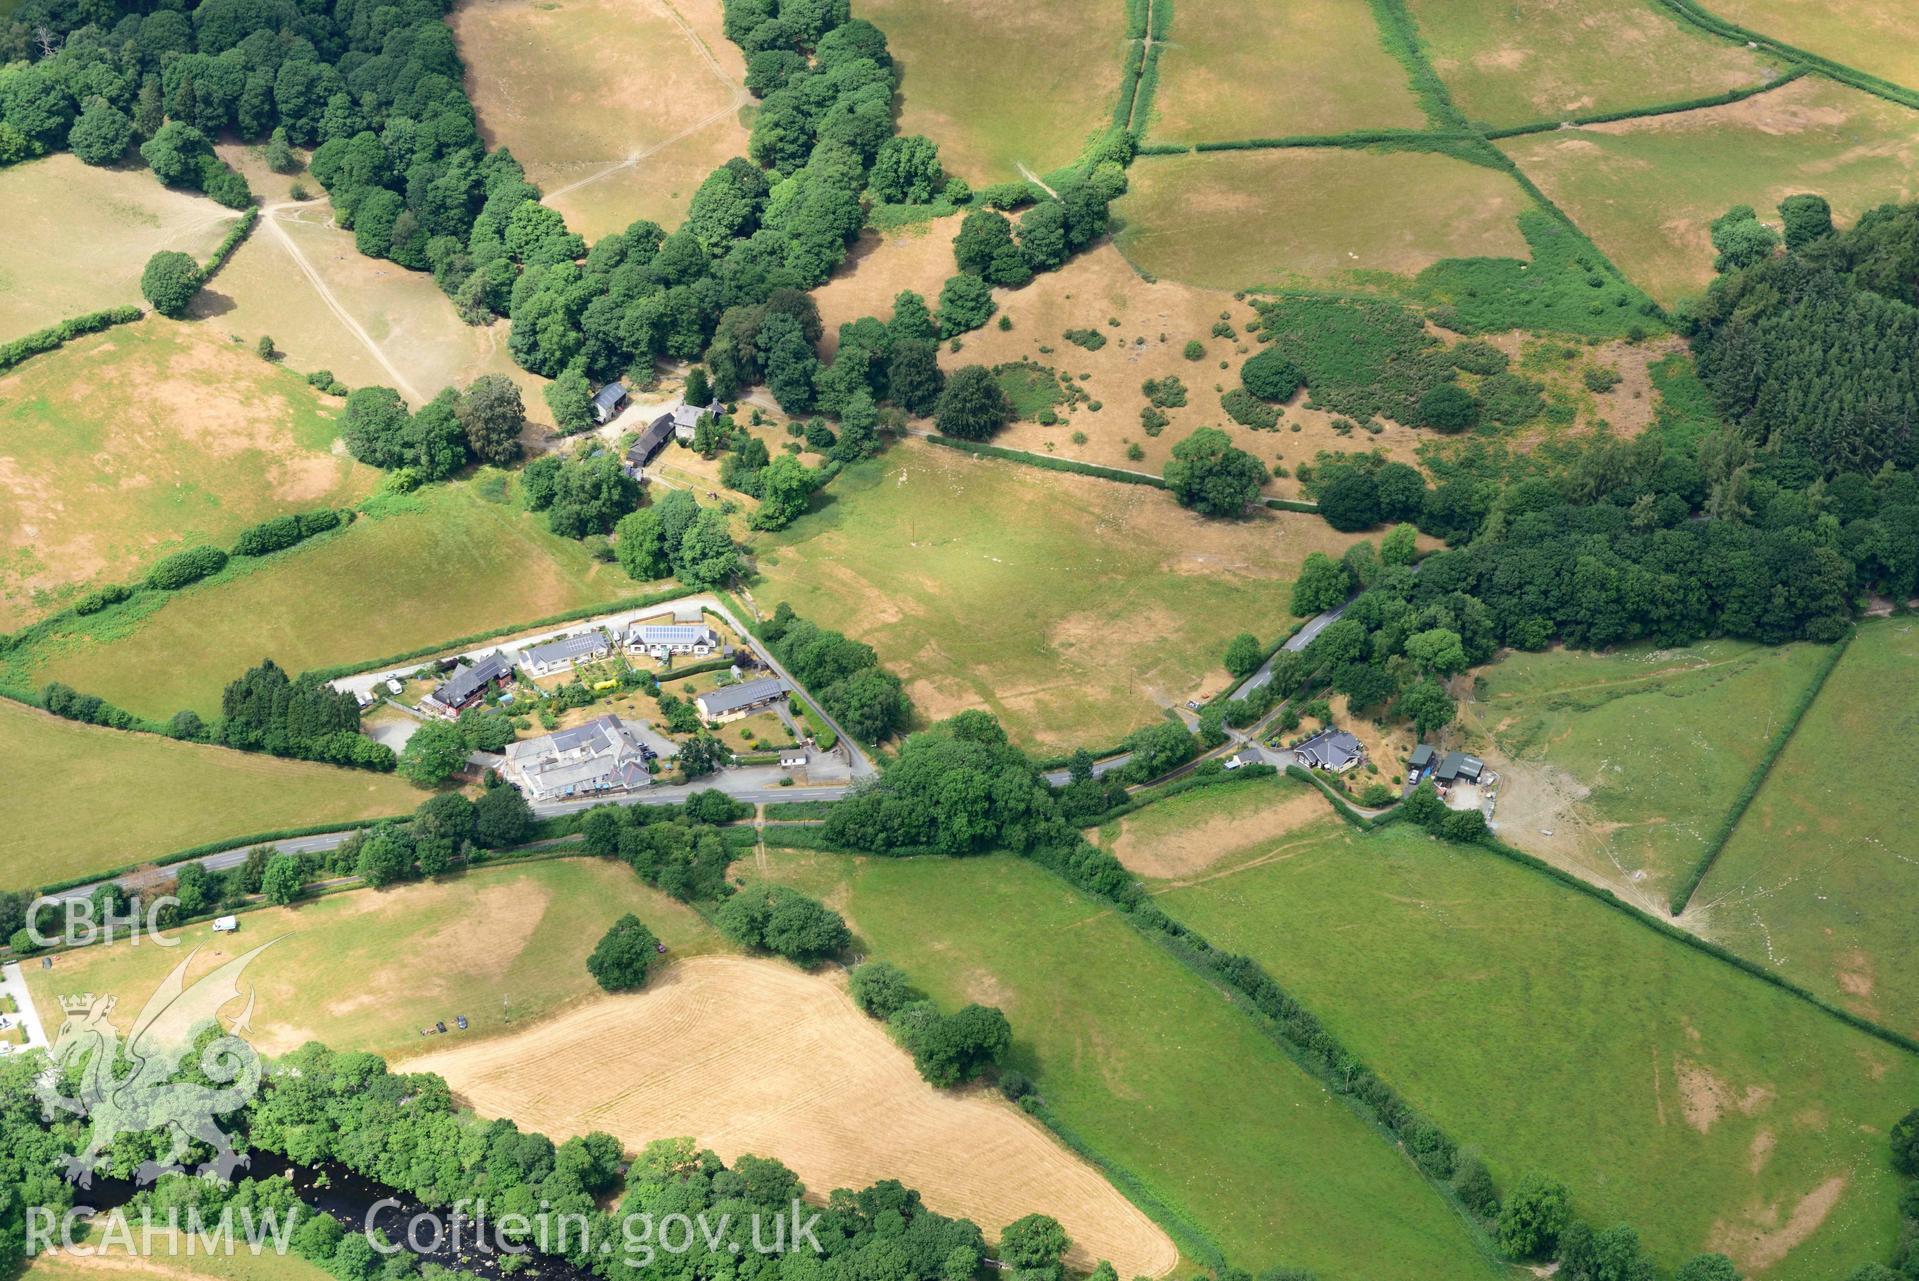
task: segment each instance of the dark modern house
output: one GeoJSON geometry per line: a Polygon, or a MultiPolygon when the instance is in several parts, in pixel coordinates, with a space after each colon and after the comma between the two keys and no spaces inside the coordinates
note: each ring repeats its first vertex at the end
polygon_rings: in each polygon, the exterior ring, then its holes
{"type": "Polygon", "coordinates": [[[481,702],[489,690],[511,679],[512,664],[498,651],[468,666],[457,668],[452,675],[421,702],[420,710],[449,719],[456,719],[464,710],[481,702]]]}
{"type": "Polygon", "coordinates": [[[1455,751],[1447,753],[1440,762],[1434,775],[1435,781],[1443,786],[1459,782],[1478,783],[1484,771],[1484,762],[1478,758],[1455,751]]]}

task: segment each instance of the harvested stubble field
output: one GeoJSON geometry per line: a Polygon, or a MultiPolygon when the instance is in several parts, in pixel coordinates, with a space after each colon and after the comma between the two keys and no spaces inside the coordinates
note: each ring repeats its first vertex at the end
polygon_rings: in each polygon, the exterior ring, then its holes
{"type": "Polygon", "coordinates": [[[1910,1034],[1919,1034],[1919,981],[1910,962],[1919,951],[1919,851],[1903,799],[1915,794],[1909,748],[1919,733],[1919,624],[1904,618],[1865,623],[1799,726],[1693,901],[1708,934],[1848,1008],[1910,1034]]]}
{"type": "Polygon", "coordinates": [[[248,967],[245,978],[258,994],[249,1038],[265,1053],[281,1055],[315,1038],[338,1050],[370,1051],[392,1058],[421,1050],[421,1028],[465,1014],[472,1023],[460,1043],[513,1044],[521,1029],[599,994],[584,961],[612,921],[628,911],[641,917],[675,956],[697,955],[726,946],[695,911],[644,885],[626,866],[610,860],[558,859],[483,867],[435,881],[335,894],[288,908],[265,908],[244,915],[238,935],[216,935],[205,923],[178,931],[182,947],[100,946],[63,955],[52,970],[33,969],[29,978],[37,1006],[57,1008],[56,997],[89,991],[120,993],[115,1022],[130,1025],[150,991],[177,965],[191,955],[190,980],[271,939],[273,944],[248,967]],[[502,1018],[502,997],[509,1001],[510,1022],[502,1018]]]}
{"type": "Polygon", "coordinates": [[[719,0],[643,0],[635,5],[603,0],[466,0],[449,17],[467,69],[466,88],[489,146],[507,146],[572,229],[591,241],[646,217],[676,227],[700,181],[715,167],[746,151],[747,131],[742,122],[744,61],[739,49],[721,35],[719,0]]]}
{"type": "Polygon", "coordinates": [[[188,314],[209,332],[251,345],[262,335],[272,336],[289,366],[303,373],[326,368],[349,387],[392,386],[417,407],[448,386],[463,386],[482,374],[504,374],[520,385],[530,418],[545,422],[550,416],[539,390],[545,382],[517,367],[506,348],[507,325],[467,326],[429,275],[358,253],[351,233],[335,226],[324,202],[266,206],[259,224],[222,270],[197,296],[188,314]]]}
{"type": "Polygon", "coordinates": [[[951,246],[961,220],[957,214],[883,233],[868,229],[862,232],[841,268],[828,283],[811,293],[823,319],[822,356],[829,356],[837,350],[839,325],[869,316],[888,321],[897,294],[908,289],[921,295],[931,309],[937,307],[941,286],[958,271],[951,246]]]}
{"type": "Polygon", "coordinates": [[[1354,284],[1363,282],[1368,272],[1411,276],[1440,259],[1483,256],[1525,259],[1529,251],[1514,219],[1530,203],[1518,185],[1503,173],[1435,153],[1313,148],[1143,157],[1130,172],[1131,190],[1114,205],[1121,223],[1115,241],[1131,263],[1153,276],[1227,291],[1262,286],[1354,284]]]}
{"type": "Polygon", "coordinates": [[[1919,89],[1919,27],[1915,27],[1911,7],[1903,0],[1850,0],[1840,12],[1818,0],[1711,0],[1701,6],[1713,15],[1769,37],[1891,81],[1909,89],[1919,89]],[[1844,20],[1834,20],[1842,11],[1844,20]]]}
{"type": "Polygon", "coordinates": [[[330,1274],[293,1253],[277,1254],[268,1248],[256,1256],[243,1248],[228,1255],[209,1250],[196,1239],[197,1249],[170,1233],[155,1231],[151,1253],[128,1251],[120,1239],[110,1240],[105,1236],[87,1243],[92,1252],[84,1255],[50,1249],[34,1256],[21,1276],[32,1281],[327,1281],[330,1274]]]}
{"type": "Polygon", "coordinates": [[[1200,426],[1218,427],[1269,467],[1287,471],[1270,479],[1263,492],[1275,497],[1304,497],[1293,468],[1324,450],[1381,450],[1394,460],[1417,464],[1422,434],[1387,421],[1378,435],[1335,429],[1336,414],[1304,407],[1305,395],[1296,396],[1274,431],[1257,431],[1234,422],[1223,412],[1219,393],[1240,387],[1239,368],[1259,344],[1247,327],[1258,318],[1252,308],[1228,293],[1166,281],[1144,282],[1112,245],[1104,243],[1018,290],[995,290],[995,299],[1014,327],[1003,331],[994,323],[966,337],[961,353],[942,350],[942,362],[949,370],[965,364],[1029,361],[1057,370],[1087,394],[1085,403],[1058,406],[1059,424],[1017,421],[995,438],[995,444],[1117,468],[1162,473],[1173,446],[1200,426]],[[1140,414],[1148,403],[1142,383],[1177,375],[1188,389],[1187,405],[1162,409],[1169,423],[1156,438],[1143,431],[1140,414]],[[1068,330],[1093,329],[1107,340],[1092,352],[1063,338],[1068,330]],[[1206,353],[1199,361],[1186,360],[1183,349],[1190,340],[1200,341],[1206,353]],[[1224,319],[1238,336],[1214,337],[1211,329],[1224,319]],[[1130,444],[1140,445],[1141,458],[1128,458],[1130,444]]]}
{"type": "Polygon", "coordinates": [[[1772,59],[1740,45],[1711,37],[1657,5],[1637,0],[1584,0],[1573,6],[1558,0],[1518,0],[1498,5],[1468,0],[1410,0],[1434,69],[1446,84],[1457,106],[1471,119],[1499,126],[1700,99],[1765,83],[1781,69],[1772,59]]]}
{"type": "Polygon", "coordinates": [[[1416,1277],[1431,1281],[1492,1277],[1497,1271],[1477,1253],[1452,1213],[1405,1159],[1288,1059],[1245,1015],[1111,912],[1030,863],[1009,856],[901,859],[774,851],[771,875],[821,897],[845,914],[863,951],[902,966],[915,985],[949,1009],[972,1000],[1000,1006],[1014,1030],[1011,1064],[1032,1078],[1054,1116],[1205,1232],[1234,1264],[1259,1272],[1283,1263],[1329,1276],[1416,1277]]]}
{"type": "Polygon", "coordinates": [[[1122,79],[1125,44],[1125,5],[1064,0],[862,0],[857,13],[884,31],[894,60],[903,72],[899,132],[925,135],[938,143],[945,169],[977,186],[1020,178],[1022,165],[1041,175],[1073,161],[1087,141],[1110,123],[1122,79]]]}
{"type": "Polygon", "coordinates": [[[431,487],[400,499],[374,499],[377,515],[364,515],[347,528],[239,567],[170,596],[142,598],[78,621],[74,628],[51,637],[32,653],[11,655],[13,678],[35,687],[56,679],[138,713],[163,718],[187,706],[208,717],[218,712],[222,688],[267,655],[291,672],[400,652],[523,619],[535,619],[634,593],[634,584],[615,566],[597,563],[582,544],[552,536],[541,517],[522,511],[502,476],[484,473],[475,481],[431,487]]]}
{"type": "Polygon", "coordinates": [[[1406,69],[1386,51],[1367,0],[1323,0],[1310,4],[1248,6],[1223,0],[1178,0],[1169,39],[1162,50],[1148,136],[1153,141],[1196,142],[1342,133],[1360,129],[1420,129],[1426,122],[1410,86],[1406,69]]]}
{"type": "Polygon", "coordinates": [[[88,165],[63,152],[0,170],[0,275],[0,341],[12,339],[76,315],[121,305],[144,305],[138,282],[149,256],[160,250],[180,250],[204,261],[240,215],[204,197],[167,188],[142,168],[107,169],[88,165]]]}
{"type": "Polygon", "coordinates": [[[933,1210],[974,1219],[991,1237],[1024,1213],[1043,1212],[1058,1218],[1074,1243],[1073,1262],[1082,1270],[1105,1258],[1126,1275],[1156,1277],[1171,1271],[1179,1257],[1170,1239],[1095,1170],[990,1090],[942,1091],[927,1085],[881,1025],[859,1011],[837,983],[776,961],[714,955],[682,961],[655,975],[642,993],[598,998],[510,1037],[430,1052],[402,1064],[404,1070],[438,1073],[482,1116],[504,1116],[557,1138],[603,1129],[634,1151],[656,1138],[688,1135],[729,1162],[746,1153],[776,1158],[792,1168],[816,1196],[893,1177],[919,1191],[933,1210]]]}
{"type": "Polygon", "coordinates": [[[246,833],[407,813],[425,796],[399,777],[243,753],[79,724],[6,700],[0,702],[0,757],[16,763],[8,784],[7,822],[0,834],[0,888],[15,889],[50,883],[246,833]]]}
{"type": "Polygon", "coordinates": [[[1461,1144],[1479,1152],[1502,1190],[1530,1170],[1565,1181],[1581,1219],[1633,1225],[1663,1269],[1705,1249],[1730,1254],[1746,1277],[1822,1281],[1889,1256],[1899,1233],[1899,1181],[1886,1160],[1886,1134],[1919,1090],[1919,1060],[1541,874],[1482,850],[1440,842],[1405,824],[1362,836],[1328,818],[1315,844],[1161,896],[1160,905],[1223,948],[1251,955],[1410,1102],[1461,1144]]]}
{"type": "Polygon", "coordinates": [[[1665,912],[1671,889],[1693,869],[1775,735],[1824,661],[1825,649],[1810,644],[1770,648],[1719,639],[1677,650],[1638,646],[1601,654],[1561,650],[1510,654],[1478,673],[1472,696],[1461,704],[1464,739],[1504,777],[1497,815],[1508,841],[1653,912],[1665,912]]]}
{"type": "Polygon", "coordinates": [[[788,600],[800,615],[874,645],[883,664],[903,677],[920,716],[931,721],[975,706],[991,710],[1023,744],[1054,748],[1110,741],[1159,717],[1162,708],[1222,688],[1228,678],[1219,661],[1226,642],[1240,630],[1270,631],[1280,624],[1292,579],[1309,551],[1339,554],[1353,541],[1310,515],[1262,511],[1237,522],[1207,521],[1155,489],[1047,471],[909,441],[842,473],[822,504],[761,546],[755,596],[764,609],[788,600]]]}
{"type": "Polygon", "coordinates": [[[243,527],[283,512],[350,505],[371,491],[377,476],[336,447],[335,401],[313,392],[301,378],[211,334],[151,316],[36,357],[0,380],[0,628],[17,626],[91,584],[136,581],[164,552],[203,541],[224,545],[243,527]]]}
{"type": "Polygon", "coordinates": [[[1786,195],[1811,191],[1826,196],[1842,224],[1882,202],[1912,199],[1919,190],[1919,133],[1910,110],[1816,76],[1810,76],[1732,105],[1511,139],[1499,144],[1635,283],[1665,304],[1701,291],[1713,277],[1709,223],[1734,205],[1748,204],[1776,225],[1776,203],[1786,195]]]}

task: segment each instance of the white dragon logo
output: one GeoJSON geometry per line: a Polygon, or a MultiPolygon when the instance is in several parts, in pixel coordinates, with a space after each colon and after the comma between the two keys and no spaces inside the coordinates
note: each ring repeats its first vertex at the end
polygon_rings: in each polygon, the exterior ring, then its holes
{"type": "Polygon", "coordinates": [[[141,1163],[135,1181],[147,1185],[166,1172],[190,1173],[226,1180],[250,1159],[234,1147],[216,1119],[239,1108],[256,1094],[263,1071],[258,1053],[243,1037],[254,1008],[254,991],[240,989],[240,974],[274,939],[226,963],[189,985],[185,977],[198,948],[180,962],[147,1000],[123,1046],[108,1017],[117,1003],[112,995],[61,998],[65,1018],[51,1051],[53,1064],[36,1085],[47,1120],[62,1110],[92,1121],[87,1148],[66,1160],[65,1175],[86,1188],[107,1151],[119,1135],[165,1129],[172,1143],[164,1158],[141,1163]],[[244,994],[247,1003],[229,1030],[214,1036],[201,1050],[198,1067],[207,1082],[174,1079],[190,1050],[194,1035],[210,1023],[218,1028],[218,1011],[244,994]],[[185,1164],[195,1139],[213,1148],[213,1160],[194,1168],[185,1164]],[[60,1094],[60,1078],[70,1065],[80,1069],[77,1097],[60,1094]]]}

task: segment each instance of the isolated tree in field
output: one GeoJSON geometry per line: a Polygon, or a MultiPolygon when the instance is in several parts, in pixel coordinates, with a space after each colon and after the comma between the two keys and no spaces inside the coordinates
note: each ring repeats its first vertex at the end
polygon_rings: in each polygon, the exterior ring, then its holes
{"type": "Polygon", "coordinates": [[[277,906],[285,906],[299,897],[304,889],[306,877],[300,860],[297,856],[281,853],[270,859],[264,871],[262,881],[262,893],[268,902],[277,906]]]}
{"type": "Polygon", "coordinates": [[[414,784],[421,787],[435,787],[462,767],[468,754],[465,739],[456,725],[435,721],[420,726],[407,741],[399,755],[399,770],[414,784]]]}
{"type": "Polygon", "coordinates": [[[120,160],[127,152],[135,133],[132,119],[109,103],[104,97],[93,96],[76,120],[68,136],[68,146],[79,159],[90,165],[108,165],[120,160]]]}
{"type": "Polygon", "coordinates": [[[482,376],[469,385],[459,398],[455,410],[472,454],[487,463],[503,466],[519,458],[522,451],[520,439],[525,420],[525,407],[519,388],[508,378],[498,374],[482,376]]]}
{"type": "Polygon", "coordinates": [[[863,963],[851,971],[849,991],[856,1004],[866,1013],[884,1021],[909,1003],[920,998],[903,971],[888,962],[874,960],[863,963]]]}
{"type": "Polygon", "coordinates": [[[895,344],[907,341],[936,343],[940,337],[931,312],[922,296],[912,290],[902,290],[895,296],[891,318],[887,325],[888,332],[895,344]]]}
{"type": "Polygon", "coordinates": [[[474,804],[474,839],[481,846],[491,849],[509,848],[524,843],[531,832],[535,818],[528,803],[517,787],[501,782],[487,789],[474,804]]]}
{"type": "Polygon", "coordinates": [[[852,937],[842,917],[824,905],[786,886],[748,888],[728,899],[715,914],[715,922],[729,938],[743,946],[767,950],[800,964],[811,964],[837,954],[849,945],[852,937]]]}
{"type": "Polygon", "coordinates": [[[299,171],[301,164],[289,143],[285,126],[275,126],[265,148],[265,159],[270,169],[279,174],[291,174],[299,171]]]}
{"type": "Polygon", "coordinates": [[[918,339],[902,339],[896,342],[887,369],[888,392],[893,402],[910,415],[921,417],[933,412],[945,383],[945,377],[938,364],[936,347],[934,341],[918,339]]]}
{"type": "Polygon", "coordinates": [[[1723,1254],[1713,1253],[1701,1253],[1683,1262],[1674,1274],[1673,1281],[1742,1281],[1741,1276],[1732,1260],[1723,1254]]]}
{"type": "Polygon", "coordinates": [[[612,992],[632,991],[643,986],[659,956],[657,937],[637,917],[629,913],[619,918],[597,944],[587,960],[587,970],[605,991],[612,992]]]}
{"type": "Polygon", "coordinates": [[[1572,1220],[1570,1193],[1564,1185],[1533,1172],[1520,1178],[1506,1199],[1497,1226],[1498,1241],[1505,1253],[1516,1259],[1529,1259],[1549,1256],[1555,1250],[1560,1235],[1572,1220]]]}
{"type": "Polygon", "coordinates": [[[987,440],[1006,426],[1013,416],[1012,405],[990,370],[980,365],[968,365],[957,370],[949,377],[936,405],[935,422],[940,433],[961,439],[977,441],[987,440]]]}
{"type": "Polygon", "coordinates": [[[1449,383],[1437,386],[1426,392],[1417,403],[1415,414],[1418,425],[1449,433],[1466,430],[1477,423],[1480,410],[1479,402],[1464,388],[1449,383]]]}
{"type": "Polygon", "coordinates": [[[1174,446],[1163,476],[1178,503],[1208,516],[1223,517],[1239,515],[1249,503],[1255,501],[1269,473],[1254,456],[1233,446],[1229,437],[1216,428],[1201,428],[1174,446]]]}
{"type": "Polygon", "coordinates": [[[407,460],[407,435],[411,417],[407,406],[397,391],[387,387],[371,386],[356,389],[348,395],[341,421],[342,438],[355,458],[372,466],[388,469],[404,465],[407,460]]]}
{"type": "Polygon", "coordinates": [[[937,321],[943,335],[949,337],[969,332],[984,325],[997,309],[997,303],[992,299],[990,287],[983,278],[962,271],[946,281],[940,294],[937,321]]]}
{"type": "Polygon", "coordinates": [[[1247,676],[1257,669],[1263,660],[1264,655],[1257,638],[1251,633],[1242,632],[1234,636],[1227,645],[1224,656],[1224,664],[1229,673],[1238,677],[1247,676]]]}
{"type": "Polygon", "coordinates": [[[142,294],[151,306],[162,315],[172,318],[182,318],[202,283],[199,264],[188,254],[163,249],[150,257],[143,272],[141,282],[142,294]]]}

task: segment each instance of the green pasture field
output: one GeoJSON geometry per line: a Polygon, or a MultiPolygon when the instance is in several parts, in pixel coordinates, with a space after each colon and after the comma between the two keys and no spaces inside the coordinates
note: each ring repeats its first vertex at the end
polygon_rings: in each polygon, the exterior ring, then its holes
{"type": "MultiPolygon", "coordinates": [[[[44,1252],[31,1259],[21,1276],[27,1281],[97,1281],[108,1274],[136,1281],[181,1281],[182,1277],[205,1281],[326,1281],[330,1274],[290,1251],[280,1255],[268,1247],[256,1256],[243,1246],[230,1253],[218,1253],[198,1239],[191,1246],[183,1236],[160,1230],[160,1219],[156,1215],[150,1255],[127,1250],[118,1241],[91,1258],[74,1258],[55,1252],[44,1252]]],[[[105,1243],[104,1228],[93,1240],[105,1243]]],[[[136,1225],[134,1241],[140,1240],[136,1225]]]]}
{"type": "Polygon", "coordinates": [[[1532,203],[1507,175],[1434,152],[1380,152],[1319,148],[1142,157],[1130,170],[1131,190],[1116,203],[1118,246],[1135,267],[1153,276],[1225,291],[1266,286],[1351,285],[1376,272],[1409,278],[1441,259],[1487,256],[1525,259],[1528,248],[1515,219],[1532,203]]]}
{"type": "Polygon", "coordinates": [[[1363,836],[1327,818],[1319,841],[1160,897],[1160,906],[1222,948],[1251,955],[1416,1108],[1484,1160],[1502,1190],[1531,1170],[1565,1181],[1578,1213],[1596,1225],[1631,1224],[1665,1270],[1699,1250],[1725,1251],[1749,1279],[1825,1281],[1889,1257],[1898,1235],[1900,1182],[1887,1161],[1887,1130],[1919,1098],[1919,1060],[1544,875],[1483,850],[1440,842],[1405,824],[1363,836]]]}
{"type": "Polygon", "coordinates": [[[0,830],[0,889],[26,888],[125,865],[210,841],[256,832],[407,813],[427,795],[398,776],[287,760],[79,724],[0,699],[0,756],[15,763],[8,784],[7,822],[0,830]]]}
{"type": "Polygon", "coordinates": [[[285,512],[350,505],[372,491],[377,474],[335,450],[337,402],[314,391],[297,375],[202,331],[152,316],[38,356],[0,379],[0,454],[8,459],[0,483],[0,628],[16,626],[91,585],[136,580],[167,551],[198,543],[227,544],[242,527],[285,512]]]}
{"type": "Polygon", "coordinates": [[[1909,200],[1919,193],[1919,135],[1912,111],[1814,75],[1734,104],[1660,117],[1512,138],[1499,144],[1635,283],[1665,304],[1701,292],[1714,276],[1708,224],[1733,205],[1748,204],[1776,225],[1776,205],[1785,195],[1811,191],[1828,197],[1841,223],[1882,202],[1909,200]]]}
{"type": "Polygon", "coordinates": [[[1909,89],[1919,89],[1919,29],[1914,26],[1912,10],[1901,0],[1853,0],[1837,11],[1814,0],[1709,0],[1700,7],[1714,16],[1760,34],[1879,77],[1909,89]]]}
{"type": "Polygon", "coordinates": [[[1511,843],[1614,891],[1650,911],[1663,911],[1673,886],[1693,869],[1781,726],[1817,673],[1827,651],[1811,644],[1773,648],[1718,639],[1678,650],[1636,646],[1602,654],[1558,650],[1512,654],[1478,672],[1475,697],[1462,706],[1474,740],[1503,777],[1496,817],[1501,835],[1511,843]]]}
{"type": "Polygon", "coordinates": [[[200,195],[169,189],[142,168],[107,169],[88,165],[65,153],[0,169],[0,225],[7,229],[0,241],[0,341],[12,339],[76,315],[120,305],[144,305],[138,284],[147,259],[159,250],[180,250],[204,261],[222,239],[239,215],[200,195]]]}
{"type": "Polygon", "coordinates": [[[632,594],[633,584],[617,566],[597,563],[583,544],[550,535],[542,517],[523,511],[503,475],[483,471],[476,480],[429,487],[407,496],[370,499],[371,510],[348,527],[258,561],[238,563],[214,578],[171,595],[151,594],[71,624],[27,651],[9,654],[11,681],[35,688],[57,680],[143,715],[162,719],[185,707],[209,717],[217,713],[223,686],[268,656],[291,672],[395,653],[523,619],[538,618],[632,594]]]}
{"type": "Polygon", "coordinates": [[[472,1024],[465,1037],[497,1034],[600,992],[585,968],[586,957],[615,919],[629,911],[639,916],[677,958],[726,948],[716,932],[692,909],[643,884],[629,868],[617,862],[577,858],[483,867],[434,881],[331,895],[287,908],[269,908],[244,915],[235,935],[216,935],[204,923],[179,931],[180,948],[109,944],[61,956],[51,970],[30,969],[29,979],[37,1007],[57,1009],[56,997],[88,991],[120,993],[119,1011],[129,1022],[167,973],[198,949],[190,978],[271,939],[272,945],[246,972],[259,997],[251,1026],[255,1044],[271,1055],[288,1051],[317,1039],[338,1050],[365,1050],[392,1057],[442,1045],[438,1038],[422,1039],[419,1028],[464,1014],[472,1024]]]}
{"type": "Polygon", "coordinates": [[[1917,791],[1909,749],[1919,738],[1919,623],[1903,618],[1865,622],[1799,726],[1692,903],[1704,913],[1706,931],[1730,947],[1849,1008],[1909,1034],[1919,1034],[1919,981],[1911,962],[1919,950],[1919,865],[1907,801],[1917,791]]]}
{"type": "Polygon", "coordinates": [[[1353,541],[1310,515],[1262,511],[1239,522],[1209,521],[1179,507],[1162,491],[977,458],[908,440],[881,458],[847,468],[812,510],[781,534],[758,540],[756,599],[765,611],[787,600],[800,615],[874,645],[883,665],[901,675],[923,721],[978,707],[989,709],[1025,744],[1054,749],[1109,742],[1161,716],[1161,708],[1221,689],[1229,679],[1219,661],[1227,640],[1243,629],[1267,634],[1282,623],[1289,585],[1309,551],[1339,554],[1353,541]]]}
{"type": "Polygon", "coordinates": [[[1383,46],[1368,0],[1329,0],[1309,5],[1266,7],[1256,13],[1224,0],[1177,0],[1169,41],[1161,54],[1149,140],[1186,143],[1286,136],[1337,134],[1359,129],[1420,129],[1426,119],[1411,89],[1407,71],[1383,46]]]}
{"type": "Polygon", "coordinates": [[[1576,7],[1540,0],[1488,4],[1465,0],[1409,0],[1434,69],[1448,87],[1456,105],[1468,118],[1498,127],[1705,98],[1766,83],[1782,69],[1772,60],[1753,50],[1708,35],[1647,0],[1585,0],[1576,7]]]}
{"type": "Polygon", "coordinates": [[[938,143],[945,168],[976,186],[1021,178],[1020,165],[1041,176],[1074,160],[1088,141],[1110,125],[1121,85],[1126,47],[1126,6],[1118,3],[1087,4],[1074,0],[972,0],[968,3],[927,4],[922,0],[871,0],[857,13],[884,31],[892,56],[902,71],[900,133],[926,135],[938,143]]]}
{"type": "Polygon", "coordinates": [[[1128,1169],[1211,1236],[1233,1264],[1259,1273],[1281,1263],[1331,1276],[1418,1277],[1426,1281],[1500,1274],[1476,1252],[1450,1209],[1395,1150],[1281,1053],[1252,1022],[1115,915],[1036,866],[1003,855],[968,859],[865,859],[774,851],[771,875],[823,897],[846,914],[863,952],[895,963],[948,1010],[973,1000],[1000,1006],[1014,1029],[1013,1066],[1032,1077],[1051,1111],[1101,1153],[1128,1169]]]}

